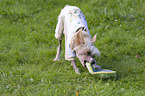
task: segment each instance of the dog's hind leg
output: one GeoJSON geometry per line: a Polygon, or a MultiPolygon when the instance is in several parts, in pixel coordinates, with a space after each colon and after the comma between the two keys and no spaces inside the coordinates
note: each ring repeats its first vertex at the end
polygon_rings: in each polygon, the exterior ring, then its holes
{"type": "Polygon", "coordinates": [[[61,44],[62,40],[58,40],[59,44],[58,49],[57,47],[57,52],[56,56],[54,60],[55,61],[60,59],[61,50],[62,48],[61,49],[61,44]]]}
{"type": "Polygon", "coordinates": [[[76,66],[75,60],[72,60],[71,62],[71,66],[72,65],[74,69],[77,74],[81,75],[79,70],[76,66]]]}

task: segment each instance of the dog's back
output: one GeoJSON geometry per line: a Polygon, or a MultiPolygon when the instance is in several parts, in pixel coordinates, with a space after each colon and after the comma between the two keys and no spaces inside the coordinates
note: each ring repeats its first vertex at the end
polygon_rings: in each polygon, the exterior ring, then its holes
{"type": "Polygon", "coordinates": [[[61,14],[64,20],[64,24],[65,23],[64,27],[67,27],[66,30],[67,31],[75,33],[77,29],[81,27],[85,27],[88,31],[89,32],[87,24],[87,22],[84,15],[80,9],[78,7],[74,6],[66,5],[61,11],[61,12],[60,16],[61,14]]]}

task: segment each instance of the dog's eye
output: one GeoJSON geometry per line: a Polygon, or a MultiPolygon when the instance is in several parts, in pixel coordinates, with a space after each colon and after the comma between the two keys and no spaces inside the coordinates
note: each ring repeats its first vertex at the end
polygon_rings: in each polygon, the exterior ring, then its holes
{"type": "Polygon", "coordinates": [[[91,52],[89,51],[86,53],[89,55],[91,55],[91,52]]]}

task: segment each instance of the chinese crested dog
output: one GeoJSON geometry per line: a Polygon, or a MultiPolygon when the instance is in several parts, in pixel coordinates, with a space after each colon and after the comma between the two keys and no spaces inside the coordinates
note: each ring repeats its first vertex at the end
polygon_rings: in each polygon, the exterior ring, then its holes
{"type": "Polygon", "coordinates": [[[64,36],[65,38],[65,59],[71,61],[71,63],[76,73],[80,74],[79,70],[76,66],[75,59],[76,55],[84,67],[86,66],[86,62],[87,62],[91,63],[94,67],[96,69],[101,69],[99,65],[98,67],[94,58],[95,57],[100,56],[100,52],[94,45],[94,44],[96,40],[96,34],[91,40],[91,38],[87,24],[87,22],[82,12],[78,7],[74,6],[66,5],[61,11],[61,12],[58,17],[58,21],[55,32],[55,37],[58,39],[59,45],[57,49],[57,53],[55,58],[54,61],[58,60],[60,59],[61,47],[61,42],[64,36]]]}

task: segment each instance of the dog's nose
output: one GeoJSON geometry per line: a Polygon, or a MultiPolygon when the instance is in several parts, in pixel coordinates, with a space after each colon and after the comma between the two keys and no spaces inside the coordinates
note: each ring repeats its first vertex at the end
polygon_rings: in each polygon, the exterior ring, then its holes
{"type": "Polygon", "coordinates": [[[93,60],[92,59],[91,64],[95,64],[95,60],[93,60]]]}

